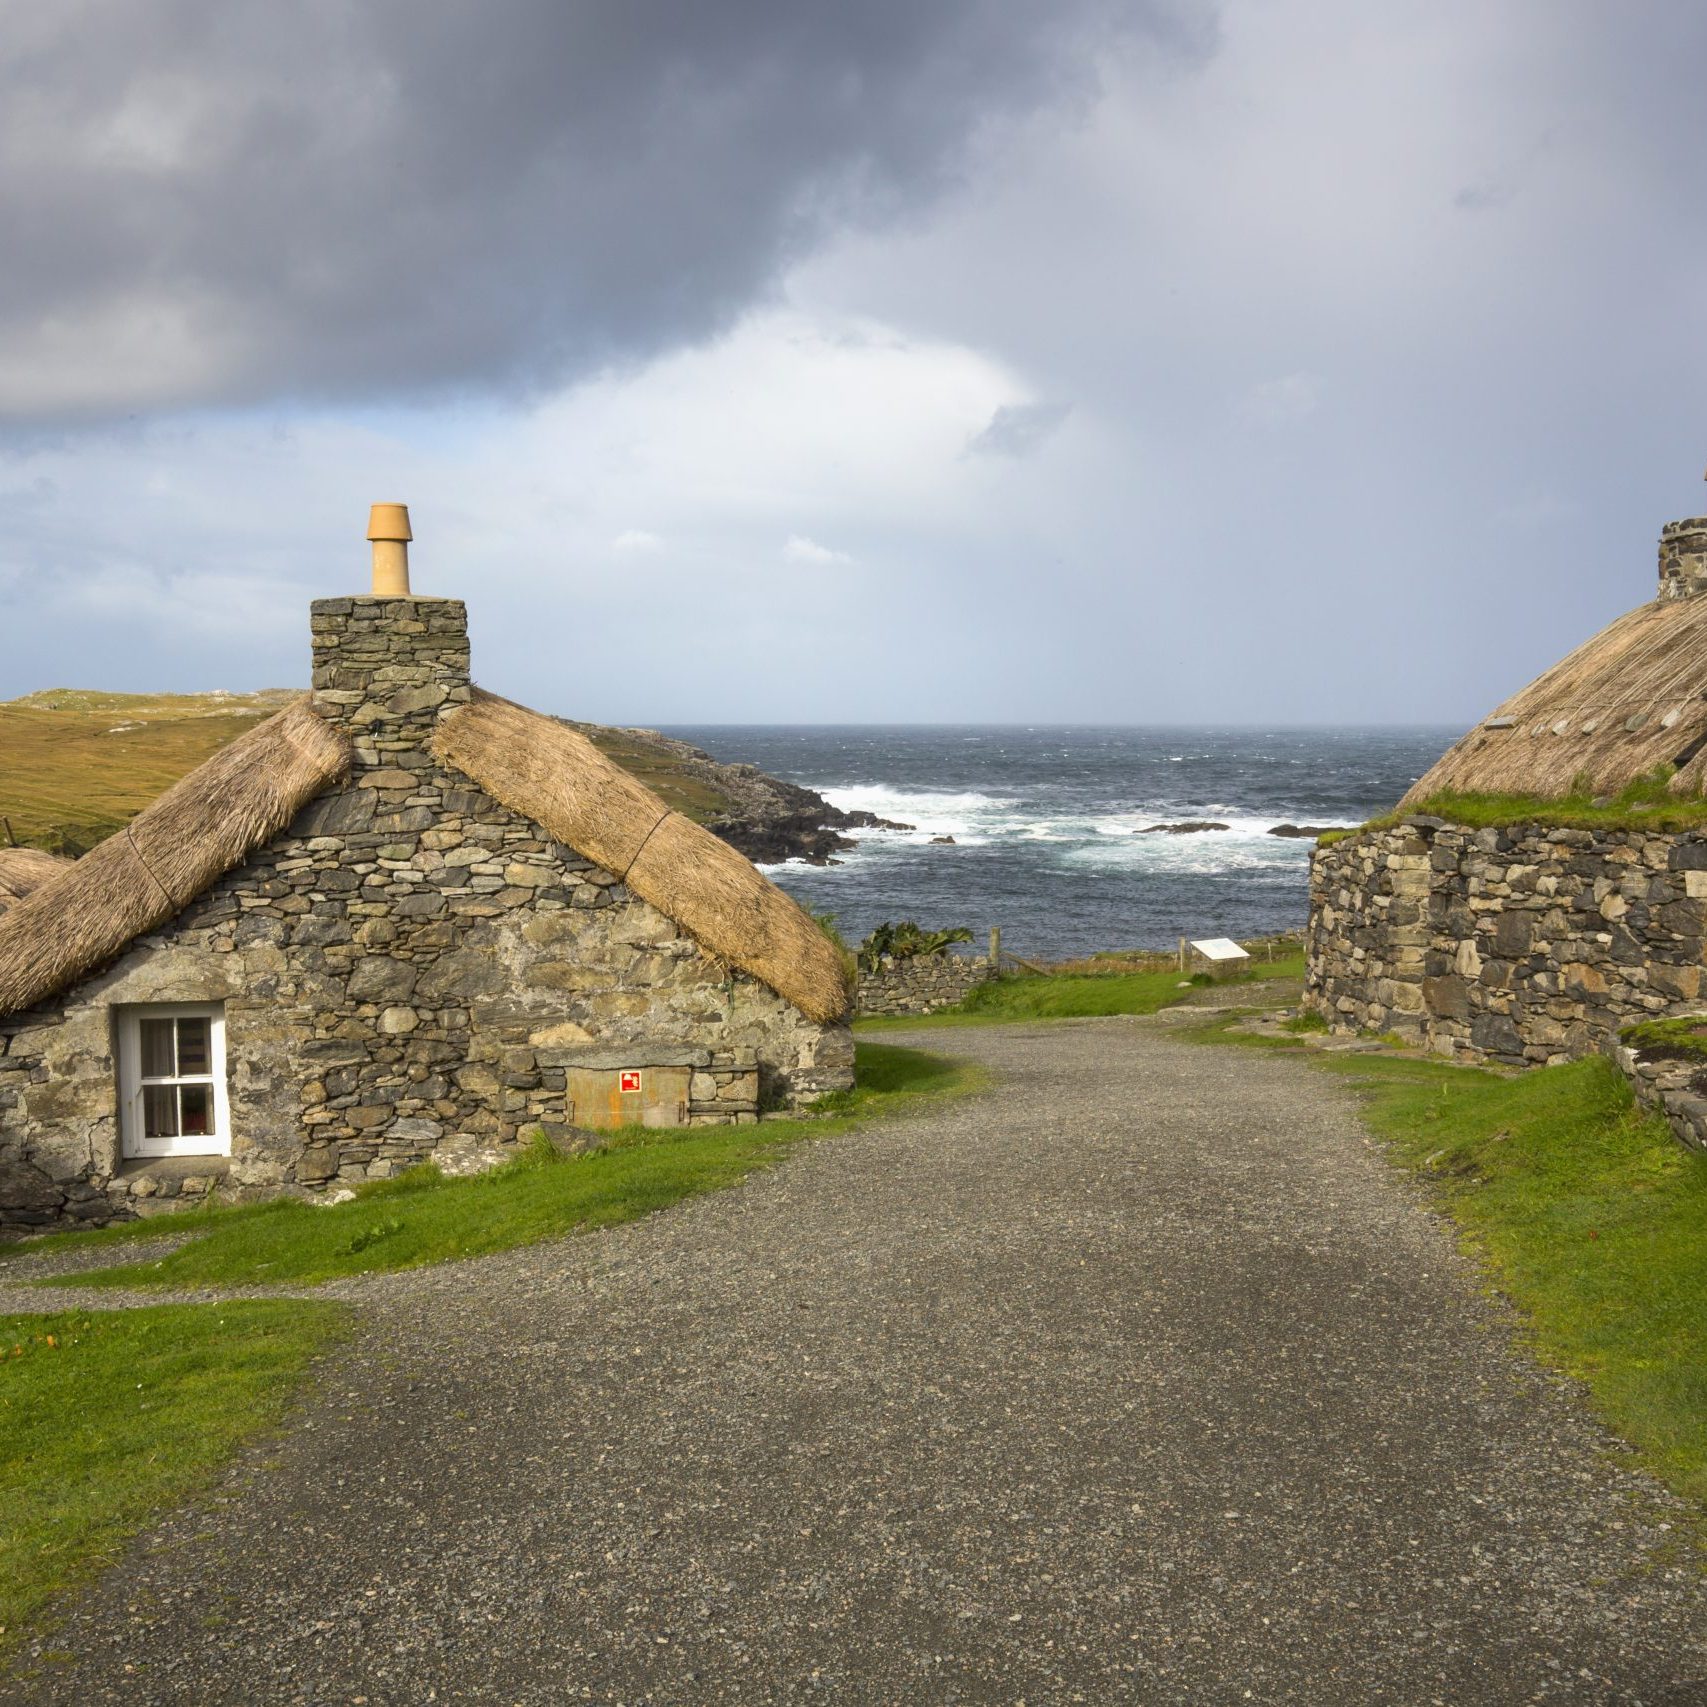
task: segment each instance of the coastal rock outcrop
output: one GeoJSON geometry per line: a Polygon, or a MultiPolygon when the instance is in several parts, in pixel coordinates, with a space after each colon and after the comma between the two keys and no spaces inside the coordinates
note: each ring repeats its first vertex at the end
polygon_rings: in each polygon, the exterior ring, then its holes
{"type": "Polygon", "coordinates": [[[779,864],[792,860],[823,866],[834,862],[833,856],[858,845],[846,832],[852,830],[911,831],[915,826],[882,818],[866,810],[842,811],[811,789],[771,776],[749,763],[722,763],[691,743],[649,729],[620,729],[576,723],[599,747],[666,798],[692,812],[712,832],[757,865],[779,864]]]}

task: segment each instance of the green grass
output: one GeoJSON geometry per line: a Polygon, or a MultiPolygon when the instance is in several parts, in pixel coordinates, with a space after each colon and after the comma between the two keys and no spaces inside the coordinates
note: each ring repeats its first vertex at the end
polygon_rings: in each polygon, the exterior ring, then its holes
{"type": "Polygon", "coordinates": [[[203,1210],[89,1233],[57,1235],[66,1244],[115,1244],[184,1230],[194,1236],[157,1262],[129,1263],[66,1277],[59,1283],[92,1286],[310,1285],[356,1273],[390,1271],[497,1252],[559,1235],[629,1221],[696,1194],[733,1185],[798,1141],[845,1130],[853,1121],[898,1111],[919,1099],[970,1090],[983,1081],[979,1069],[918,1051],[862,1042],[858,1047],[858,1088],[826,1098],[816,1118],[765,1121],[755,1126],[626,1131],[612,1134],[605,1149],[566,1159],[542,1140],[500,1168],[474,1178],[446,1180],[430,1165],[361,1188],[353,1201],[325,1208],[289,1199],[203,1210]]]}
{"type": "MultiPolygon", "coordinates": [[[[1707,1502],[1707,1161],[1680,1146],[1663,1121],[1636,1108],[1626,1082],[1609,1061],[1595,1057],[1510,1078],[1426,1063],[1383,1063],[1367,1085],[1370,1123],[1402,1163],[1424,1175],[1490,1262],[1499,1285],[1528,1316],[1542,1357],[1586,1381],[1603,1415],[1675,1486],[1697,1502],[1707,1502]]],[[[1366,1059],[1336,1069],[1369,1073],[1366,1059]]]]}
{"type": "MultiPolygon", "coordinates": [[[[1109,974],[1067,973],[998,979],[975,988],[958,1007],[927,1016],[880,1016],[856,1022],[861,1034],[888,1030],[1007,1023],[1036,1019],[1151,1014],[1183,1000],[1182,977],[1177,968],[1164,971],[1109,974]]],[[[1302,953],[1258,964],[1239,982],[1254,983],[1303,978],[1302,953]]],[[[1191,979],[1195,988],[1209,982],[1206,978],[1191,979]]]]}
{"type": "Polygon", "coordinates": [[[275,1423],[312,1357],[340,1333],[348,1313],[331,1303],[271,1302],[159,1306],[115,1312],[0,1316],[0,1651],[13,1644],[55,1596],[112,1560],[121,1544],[157,1510],[191,1497],[244,1438],[275,1423]]]}
{"type": "MultiPolygon", "coordinates": [[[[1525,1315],[1539,1357],[1583,1380],[1603,1420],[1635,1446],[1651,1469],[1696,1504],[1707,1504],[1707,1160],[1680,1146],[1662,1119],[1639,1110],[1619,1070],[1601,1056],[1510,1076],[1412,1058],[1311,1054],[1313,1064],[1355,1082],[1365,1099],[1365,1120],[1399,1164],[1421,1176],[1504,1292],[1525,1315]]],[[[1228,1033],[1227,1040],[1302,1051],[1301,1042],[1228,1033]]],[[[1217,1034],[1208,1026],[1195,1034],[1205,1041],[1217,1034]]]]}
{"type": "MultiPolygon", "coordinates": [[[[1674,832],[1707,826],[1707,796],[1678,796],[1668,791],[1674,768],[1662,765],[1613,796],[1598,796],[1580,784],[1561,797],[1471,793],[1441,793],[1403,811],[1396,808],[1361,827],[1366,831],[1393,827],[1404,818],[1417,814],[1434,816],[1457,825],[1480,828],[1533,824],[1546,828],[1625,829],[1674,832]]],[[[1328,845],[1358,831],[1332,833],[1319,838],[1319,845],[1328,845]]]]}

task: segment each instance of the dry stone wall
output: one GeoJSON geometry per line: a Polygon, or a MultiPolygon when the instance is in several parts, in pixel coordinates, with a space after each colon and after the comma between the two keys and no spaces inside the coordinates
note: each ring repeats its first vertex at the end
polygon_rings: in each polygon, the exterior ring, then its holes
{"type": "Polygon", "coordinates": [[[1606,1053],[1625,1075],[1638,1102],[1664,1118],[1675,1136],[1690,1149],[1707,1152],[1707,1062],[1699,1057],[1679,1059],[1663,1050],[1644,1050],[1613,1037],[1605,1046],[1606,1053]]]}
{"type": "Polygon", "coordinates": [[[1623,1024],[1696,1002],[1700,996],[1707,899],[1707,835],[1515,826],[1473,830],[1419,814],[1390,829],[1363,833],[1317,851],[1312,862],[1310,923],[1307,935],[1307,1003],[1340,1030],[1398,1031],[1448,1055],[1518,1064],[1553,1063],[1601,1049],[1623,1024]]]}
{"type": "Polygon", "coordinates": [[[846,1026],[817,1026],[767,986],[709,955],[659,910],[434,759],[426,744],[438,716],[467,699],[466,635],[455,601],[325,600],[315,606],[317,706],[352,735],[357,759],[349,784],[311,803],[282,836],[225,877],[159,934],[139,940],[112,966],[43,1011],[0,1019],[0,1227],[103,1220],[133,1209],[132,1191],[159,1192],[159,1172],[120,1165],[114,1058],[115,1007],[133,1003],[223,1001],[233,1148],[228,1169],[190,1176],[194,1189],[314,1188],[384,1177],[429,1157],[453,1168],[482,1165],[510,1150],[532,1126],[572,1143],[564,1091],[575,1066],[687,1066],[689,1124],[754,1123],[762,1106],[792,1106],[852,1082],[852,1042],[846,1026]]]}
{"type": "Polygon", "coordinates": [[[998,975],[988,958],[945,953],[899,959],[883,957],[876,972],[861,972],[855,999],[856,1010],[863,1015],[907,1015],[926,1014],[959,1004],[969,992],[998,975]]]}

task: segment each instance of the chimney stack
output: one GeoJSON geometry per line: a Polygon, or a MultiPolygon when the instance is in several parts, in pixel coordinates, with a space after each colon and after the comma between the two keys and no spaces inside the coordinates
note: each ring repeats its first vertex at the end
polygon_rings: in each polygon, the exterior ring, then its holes
{"type": "Polygon", "coordinates": [[[466,703],[471,696],[466,610],[461,600],[415,596],[409,589],[407,550],[412,535],[406,505],[378,503],[372,507],[367,537],[372,543],[373,593],[319,600],[311,605],[314,705],[321,715],[345,729],[354,742],[358,768],[375,765],[408,768],[429,763],[423,751],[438,720],[466,703]]]}
{"type": "Polygon", "coordinates": [[[378,503],[371,506],[367,537],[372,544],[372,594],[376,597],[409,597],[408,543],[412,538],[407,506],[400,503],[378,503]]]}
{"type": "Polygon", "coordinates": [[[1697,517],[1668,523],[1662,530],[1659,543],[1659,574],[1658,599],[1673,600],[1693,596],[1707,590],[1707,517],[1697,517]]]}

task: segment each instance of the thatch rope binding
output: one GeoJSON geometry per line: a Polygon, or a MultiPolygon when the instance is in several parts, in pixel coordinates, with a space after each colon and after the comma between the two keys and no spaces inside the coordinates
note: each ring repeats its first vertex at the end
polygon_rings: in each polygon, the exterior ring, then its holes
{"type": "Polygon", "coordinates": [[[148,864],[146,857],[136,843],[130,827],[126,826],[123,833],[131,843],[132,851],[139,866],[162,899],[168,903],[172,902],[172,897],[148,864]]]}
{"type": "Polygon", "coordinates": [[[131,824],[7,910],[0,919],[0,1015],[32,1007],[114,959],[130,942],[173,917],[252,851],[285,828],[301,806],[348,773],[352,753],[344,737],[314,712],[306,694],[214,754],[137,816],[131,824]]]}
{"type": "Polygon", "coordinates": [[[678,813],[598,751],[584,735],[553,719],[476,689],[472,702],[440,723],[432,747],[441,760],[463,772],[496,800],[541,824],[553,837],[614,875],[689,933],[710,953],[760,979],[816,1022],[829,1023],[846,1014],[847,994],[839,957],[815,922],[736,850],[678,813]]]}

